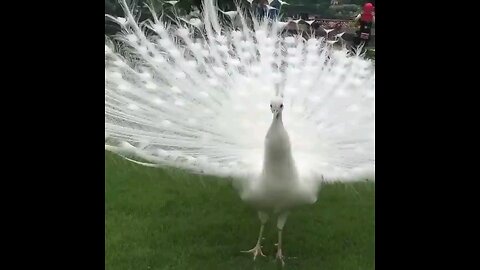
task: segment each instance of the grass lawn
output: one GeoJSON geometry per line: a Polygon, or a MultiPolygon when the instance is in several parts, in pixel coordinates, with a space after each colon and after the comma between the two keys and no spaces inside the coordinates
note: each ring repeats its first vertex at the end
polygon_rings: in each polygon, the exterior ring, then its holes
{"type": "MultiPolygon", "coordinates": [[[[275,261],[275,246],[277,235],[274,221],[270,220],[265,229],[264,252],[268,257],[259,257],[254,263],[250,254],[239,253],[253,247],[258,236],[259,224],[255,211],[244,205],[228,182],[221,179],[192,175],[177,171],[142,167],[129,162],[109,153],[105,153],[106,209],[106,270],[202,269],[282,269],[275,261]]],[[[284,229],[284,253],[286,257],[284,269],[302,269],[349,270],[374,269],[374,234],[375,226],[374,200],[375,184],[366,182],[353,184],[333,184],[324,186],[316,204],[303,207],[291,213],[284,229]]]]}

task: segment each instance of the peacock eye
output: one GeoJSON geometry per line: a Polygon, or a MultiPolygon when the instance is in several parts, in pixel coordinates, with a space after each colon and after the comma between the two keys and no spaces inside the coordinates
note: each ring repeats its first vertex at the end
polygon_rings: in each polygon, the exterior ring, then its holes
{"type": "Polygon", "coordinates": [[[281,103],[280,108],[283,108],[283,104],[282,105],[281,103]]]}

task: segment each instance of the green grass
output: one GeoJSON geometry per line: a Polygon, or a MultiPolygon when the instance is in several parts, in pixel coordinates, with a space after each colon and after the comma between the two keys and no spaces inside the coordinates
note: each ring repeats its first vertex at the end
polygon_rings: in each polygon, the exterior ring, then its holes
{"type": "MultiPolygon", "coordinates": [[[[258,235],[259,223],[255,211],[243,204],[229,183],[223,180],[192,175],[174,170],[165,170],[141,167],[106,152],[105,159],[106,201],[106,270],[135,269],[281,269],[274,259],[277,234],[274,221],[270,220],[265,229],[264,252],[268,258],[258,257],[254,263],[250,255],[239,252],[252,248],[258,235]]],[[[284,254],[287,258],[285,269],[304,269],[347,270],[374,269],[374,197],[375,185],[370,183],[324,185],[316,204],[298,209],[290,215],[284,230],[284,254]]]]}

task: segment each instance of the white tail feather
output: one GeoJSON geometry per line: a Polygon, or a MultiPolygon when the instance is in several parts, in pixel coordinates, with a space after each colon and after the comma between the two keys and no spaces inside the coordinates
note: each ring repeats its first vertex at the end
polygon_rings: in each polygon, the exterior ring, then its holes
{"type": "Polygon", "coordinates": [[[281,34],[284,24],[278,22],[258,21],[253,18],[255,30],[249,28],[249,18],[238,8],[239,26],[235,29],[223,27],[212,0],[204,1],[204,17],[197,20],[202,24],[192,24],[188,19],[178,20],[177,24],[169,24],[156,19],[144,25],[156,34],[150,36],[140,27],[124,2],[126,20],[118,21],[124,30],[120,39],[122,47],[116,48],[108,41],[105,45],[105,149],[119,154],[145,166],[173,166],[199,173],[246,178],[258,175],[262,168],[264,139],[271,120],[269,101],[275,94],[283,94],[285,104],[284,123],[290,135],[294,160],[302,179],[320,179],[323,175],[327,181],[354,181],[374,176],[374,99],[375,93],[374,68],[371,62],[356,56],[349,56],[346,50],[335,50],[321,38],[304,39],[298,36],[285,36],[281,34]]]}

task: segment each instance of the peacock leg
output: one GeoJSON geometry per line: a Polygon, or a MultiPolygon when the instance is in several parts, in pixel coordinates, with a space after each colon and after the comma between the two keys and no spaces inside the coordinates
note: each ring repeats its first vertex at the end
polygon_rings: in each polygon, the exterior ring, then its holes
{"type": "Polygon", "coordinates": [[[285,265],[283,253],[282,255],[282,234],[283,228],[287,220],[288,214],[288,212],[283,212],[283,213],[279,215],[277,220],[278,238],[277,248],[276,259],[280,260],[283,266],[285,265]]]}
{"type": "Polygon", "coordinates": [[[261,243],[264,227],[264,226],[268,219],[268,215],[266,213],[259,211],[258,214],[261,224],[260,229],[259,236],[256,244],[255,247],[247,251],[242,251],[240,252],[247,253],[253,253],[253,260],[255,260],[257,255],[259,255],[259,254],[264,257],[265,257],[261,249],[261,243]]]}

